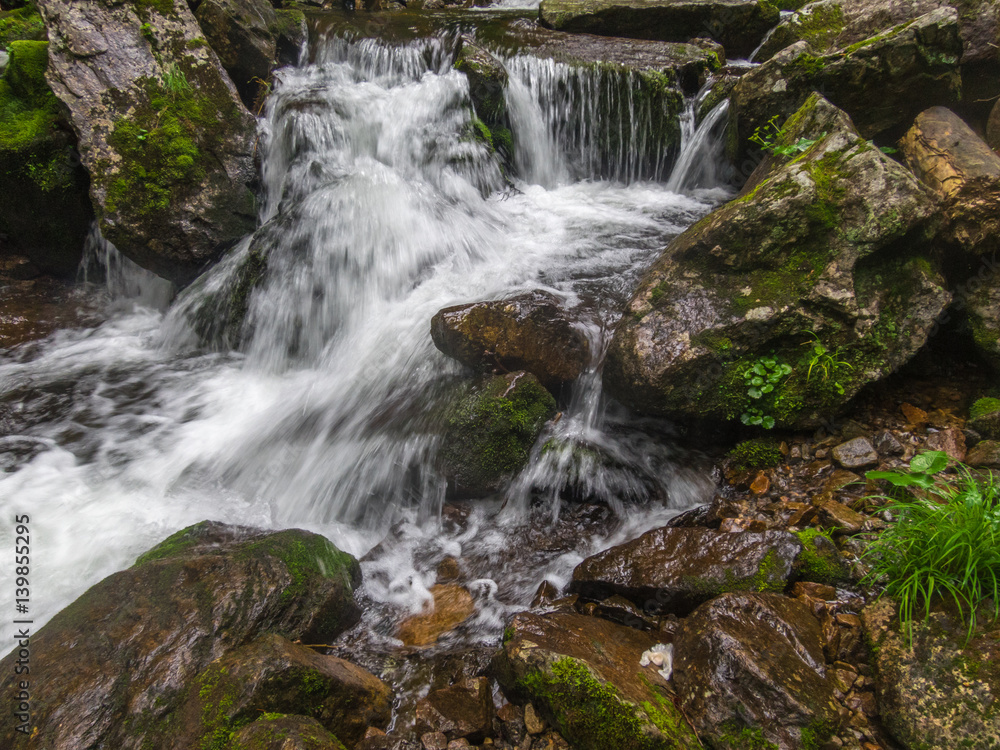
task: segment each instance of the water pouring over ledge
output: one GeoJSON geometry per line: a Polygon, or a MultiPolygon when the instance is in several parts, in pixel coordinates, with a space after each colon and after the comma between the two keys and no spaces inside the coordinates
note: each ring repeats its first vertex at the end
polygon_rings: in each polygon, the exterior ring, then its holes
{"type": "Polygon", "coordinates": [[[443,306],[542,288],[564,299],[600,354],[641,270],[664,244],[723,198],[724,190],[676,192],[657,182],[612,182],[579,156],[589,141],[560,141],[555,112],[540,105],[550,91],[530,78],[557,83],[566,72],[530,57],[510,66],[527,93],[515,106],[523,120],[552,135],[545,150],[532,154],[531,139],[518,139],[527,176],[542,157],[561,170],[545,186],[521,179],[509,190],[494,158],[470,133],[468,82],[451,67],[450,40],[435,36],[404,45],[332,36],[315,49],[313,65],[282,71],[263,124],[264,226],[163,312],[133,297],[156,286],[103,247],[104,264],[122,263],[133,298],[96,330],[62,331],[39,345],[0,357],[0,395],[8,441],[21,445],[0,476],[0,503],[7,512],[32,512],[40,623],[84,590],[178,528],[206,518],[263,527],[304,527],[324,534],[351,553],[364,554],[396,523],[395,544],[368,558],[366,594],[385,611],[412,612],[425,598],[437,553],[467,556],[485,573],[520,532],[554,521],[576,524],[563,499],[569,488],[621,510],[628,502],[627,527],[610,518],[559,548],[511,560],[467,634],[472,639],[495,638],[504,608],[524,605],[540,579],[563,579],[581,557],[705,499],[710,486],[703,474],[680,459],[664,422],[640,422],[602,402],[599,355],[564,400],[562,418],[539,442],[531,462],[504,496],[481,502],[451,527],[440,519],[445,487],[434,463],[441,439],[436,406],[465,374],[430,343],[429,320],[443,306]],[[212,300],[227,293],[255,249],[267,252],[269,270],[262,284],[247,292],[239,349],[233,352],[212,320],[198,332],[197,316],[213,314],[212,300]]]}

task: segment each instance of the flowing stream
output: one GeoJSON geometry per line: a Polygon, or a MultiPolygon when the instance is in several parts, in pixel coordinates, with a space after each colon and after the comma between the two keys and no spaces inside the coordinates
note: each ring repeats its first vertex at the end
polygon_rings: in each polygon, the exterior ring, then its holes
{"type": "MultiPolygon", "coordinates": [[[[717,145],[711,131],[725,116],[716,109],[698,131],[691,122],[673,178],[668,159],[634,122],[609,173],[585,127],[599,112],[592,102],[609,83],[527,56],[508,59],[518,173],[509,185],[493,155],[471,136],[468,81],[452,68],[453,45],[446,35],[400,44],[333,36],[319,40],[309,65],[281,71],[261,125],[264,228],[173,301],[169,285],[139,270],[95,235],[88,249],[87,273],[107,278],[108,320],[96,328],[61,331],[47,339],[0,354],[0,505],[6,518],[28,512],[32,530],[32,616],[37,627],[89,587],[174,531],[206,518],[253,526],[310,528],[364,559],[364,596],[373,606],[364,626],[391,646],[393,622],[423,607],[442,556],[458,556],[476,581],[480,607],[462,637],[474,642],[497,638],[505,612],[525,606],[542,579],[563,583],[581,558],[708,499],[712,486],[703,467],[674,440],[667,422],[636,419],[601,396],[600,358],[641,271],[672,238],[727,195],[712,184],[717,145]],[[590,338],[595,356],[589,370],[561,395],[562,418],[543,435],[529,465],[504,494],[458,506],[445,503],[445,484],[434,465],[441,438],[437,404],[468,374],[432,346],[429,319],[444,306],[492,298],[540,288],[562,297],[590,338]],[[263,246],[270,261],[265,282],[251,293],[237,351],[219,331],[197,323],[233,285],[242,263],[263,246]],[[554,91],[575,80],[573,107],[554,107],[554,91]],[[652,153],[653,172],[643,171],[638,156],[652,153]]],[[[0,574],[0,586],[14,587],[9,565],[0,574]]],[[[4,524],[0,546],[11,549],[11,527],[4,524]]]]}

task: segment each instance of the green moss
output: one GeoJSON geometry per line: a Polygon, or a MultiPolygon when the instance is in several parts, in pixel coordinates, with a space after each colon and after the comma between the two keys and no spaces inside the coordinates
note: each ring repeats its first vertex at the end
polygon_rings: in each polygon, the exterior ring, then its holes
{"type": "Polygon", "coordinates": [[[803,580],[832,585],[849,580],[849,573],[842,559],[837,552],[832,538],[828,532],[818,529],[811,528],[794,532],[804,547],[797,560],[798,577],[803,580]]]}
{"type": "Polygon", "coordinates": [[[329,579],[340,579],[349,591],[357,574],[358,564],[354,557],[340,550],[326,539],[318,535],[311,535],[303,539],[298,533],[280,532],[241,547],[239,555],[245,557],[272,556],[282,561],[291,575],[292,583],[282,592],[281,602],[302,598],[307,592],[306,588],[310,579],[317,574],[329,579]]]}
{"type": "Polygon", "coordinates": [[[624,698],[614,686],[598,680],[586,665],[575,659],[565,657],[554,662],[546,672],[535,672],[518,681],[518,688],[529,695],[547,710],[559,732],[575,747],[585,750],[665,750],[672,747],[695,747],[696,740],[673,704],[654,693],[654,701],[647,701],[638,706],[624,698]],[[657,738],[651,727],[657,728],[664,737],[657,738]]]}
{"type": "Polygon", "coordinates": [[[892,37],[909,27],[915,19],[899,25],[891,29],[876,35],[870,37],[844,48],[844,53],[851,54],[863,48],[892,37]]]}
{"type": "Polygon", "coordinates": [[[843,9],[838,5],[814,5],[806,12],[801,13],[796,16],[796,24],[799,35],[817,50],[825,49],[831,45],[844,29],[845,23],[843,9]]]}
{"type": "Polygon", "coordinates": [[[969,409],[969,419],[974,420],[1000,411],[1000,399],[991,397],[987,397],[976,400],[969,409]]]}
{"type": "Polygon", "coordinates": [[[198,190],[206,176],[205,164],[211,159],[203,150],[204,145],[212,145],[224,134],[227,120],[238,116],[235,105],[225,92],[212,95],[190,84],[187,77],[198,75],[189,60],[184,66],[173,66],[161,79],[146,79],[137,82],[144,89],[146,102],[137,102],[132,117],[118,122],[107,141],[122,159],[108,183],[105,207],[109,213],[126,212],[132,215],[147,216],[167,210],[178,197],[198,190]]]}
{"type": "Polygon", "coordinates": [[[734,721],[728,721],[722,724],[720,733],[712,744],[722,750],[779,750],[777,745],[766,740],[760,727],[753,727],[741,726],[734,721]]]}
{"type": "Polygon", "coordinates": [[[155,561],[178,556],[189,550],[197,543],[207,527],[208,522],[202,522],[183,529],[169,536],[163,541],[137,558],[133,567],[137,567],[155,561]]]}
{"type": "Polygon", "coordinates": [[[500,481],[519,470],[527,460],[531,448],[544,423],[556,412],[555,399],[535,378],[521,374],[513,385],[506,377],[496,376],[458,400],[447,418],[445,445],[443,459],[451,474],[465,487],[476,489],[495,488],[500,481]]]}
{"type": "Polygon", "coordinates": [[[45,41],[46,33],[44,23],[37,9],[35,2],[28,2],[24,7],[0,13],[0,48],[6,48],[10,42],[24,40],[45,41]]]}
{"type": "Polygon", "coordinates": [[[843,201],[846,194],[846,181],[851,175],[843,166],[844,154],[840,152],[832,152],[824,155],[821,159],[809,162],[805,168],[815,186],[816,199],[804,209],[805,216],[827,230],[835,230],[840,227],[843,201]]]}
{"type": "Polygon", "coordinates": [[[751,439],[737,444],[728,454],[738,469],[743,470],[751,470],[768,468],[778,465],[784,457],[776,441],[763,439],[751,439]]]}
{"type": "Polygon", "coordinates": [[[166,17],[174,15],[174,0],[133,0],[136,11],[139,16],[144,19],[149,17],[150,13],[154,11],[160,15],[166,17]]]}
{"type": "Polygon", "coordinates": [[[825,58],[808,53],[802,53],[787,65],[786,70],[789,75],[798,75],[809,78],[817,77],[822,73],[826,66],[827,62],[825,58]]]}

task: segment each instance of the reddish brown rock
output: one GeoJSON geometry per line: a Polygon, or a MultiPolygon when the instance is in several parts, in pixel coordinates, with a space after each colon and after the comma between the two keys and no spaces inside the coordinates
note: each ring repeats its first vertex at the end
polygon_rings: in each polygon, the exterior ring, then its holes
{"type": "Polygon", "coordinates": [[[425,698],[419,701],[416,707],[416,731],[421,735],[431,732],[442,732],[450,740],[464,738],[473,743],[479,743],[492,732],[493,702],[489,681],[483,677],[464,680],[454,685],[433,691],[425,698]]]}
{"type": "Polygon", "coordinates": [[[476,609],[471,594],[461,586],[453,584],[438,584],[430,588],[434,603],[429,605],[426,612],[408,618],[399,625],[397,637],[407,645],[418,646],[426,646],[436,642],[441,635],[450,631],[470,617],[476,609]]]}

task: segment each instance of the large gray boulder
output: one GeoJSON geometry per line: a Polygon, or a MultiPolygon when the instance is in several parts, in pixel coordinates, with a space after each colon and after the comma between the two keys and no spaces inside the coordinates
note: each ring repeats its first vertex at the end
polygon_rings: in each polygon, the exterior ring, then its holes
{"type": "Polygon", "coordinates": [[[256,221],[255,197],[248,186],[255,177],[252,153],[256,126],[185,2],[172,0],[123,4],[109,0],[81,3],[65,0],[38,0],[51,42],[47,79],[67,110],[78,137],[81,156],[91,179],[90,193],[105,237],[135,262],[178,283],[188,283],[205,265],[254,228],[256,221]]]}
{"type": "Polygon", "coordinates": [[[830,416],[863,387],[896,370],[920,349],[951,296],[927,256],[936,208],[935,196],[901,165],[888,158],[858,134],[847,115],[816,94],[785,124],[774,145],[792,149],[790,156],[769,156],[742,195],[711,213],[673,241],[644,277],[613,337],[605,367],[605,385],[614,396],[640,412],[692,419],[736,420],[759,425],[811,426],[830,416]]]}
{"type": "Polygon", "coordinates": [[[899,137],[920,111],[934,105],[949,105],[961,100],[962,82],[959,65],[962,53],[958,14],[952,8],[942,8],[837,51],[818,53],[804,40],[793,44],[742,77],[732,91],[727,149],[730,156],[741,160],[754,147],[750,140],[757,129],[766,130],[770,119],[777,117],[779,122],[797,110],[814,91],[819,91],[831,102],[848,113],[863,138],[883,137],[891,141],[899,137]]]}
{"type": "Polygon", "coordinates": [[[759,44],[768,30],[778,22],[778,8],[773,4],[756,0],[541,0],[540,17],[543,24],[555,29],[574,32],[584,32],[608,36],[683,42],[696,38],[711,38],[723,45],[729,57],[746,57],[759,44]]]}
{"type": "MultiPolygon", "coordinates": [[[[139,558],[133,567],[105,578],[54,617],[30,639],[35,653],[45,654],[44,666],[32,670],[32,727],[36,738],[21,743],[13,722],[5,722],[0,730],[0,747],[73,749],[100,747],[140,750],[155,742],[172,722],[192,680],[215,660],[267,633],[308,643],[329,642],[361,617],[352,593],[361,580],[358,562],[318,535],[300,530],[269,532],[206,521],[178,532],[139,558]]],[[[13,696],[18,679],[14,671],[16,650],[1,661],[0,689],[13,696]]]]}

